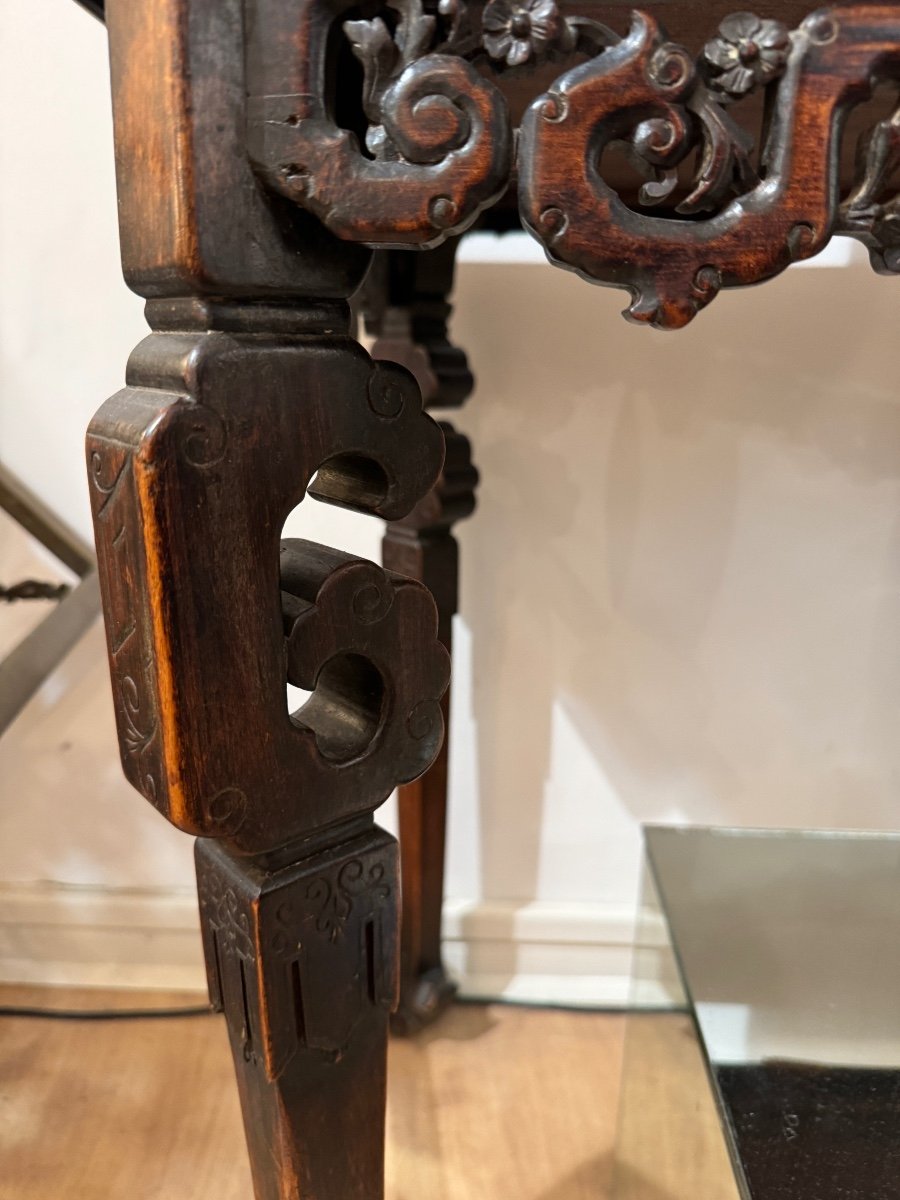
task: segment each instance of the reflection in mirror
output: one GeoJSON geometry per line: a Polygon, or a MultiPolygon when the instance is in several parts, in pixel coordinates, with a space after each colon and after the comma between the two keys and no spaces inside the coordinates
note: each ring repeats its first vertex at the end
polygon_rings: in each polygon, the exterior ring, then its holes
{"type": "MultiPolygon", "coordinates": [[[[694,1200],[696,1196],[748,1200],[897,1200],[900,1195],[900,1031],[900,836],[886,834],[651,828],[645,834],[652,881],[645,890],[645,907],[663,913],[688,1003],[688,1016],[651,1024],[637,1015],[630,1020],[622,1098],[616,1200],[694,1200]]],[[[637,955],[638,989],[645,959],[637,955]]]]}

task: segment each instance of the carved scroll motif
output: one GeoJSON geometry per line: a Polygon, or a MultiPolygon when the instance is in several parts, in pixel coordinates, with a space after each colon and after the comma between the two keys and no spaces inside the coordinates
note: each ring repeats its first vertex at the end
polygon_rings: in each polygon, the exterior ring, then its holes
{"type": "Polygon", "coordinates": [[[429,248],[469,227],[483,210],[500,196],[507,184],[511,165],[512,135],[505,101],[499,90],[460,56],[439,52],[435,17],[425,14],[420,0],[395,0],[399,21],[393,34],[381,18],[345,22],[344,31],[365,71],[363,109],[369,122],[365,153],[354,134],[336,125],[321,96],[269,94],[250,103],[251,151],[269,184],[317,215],[338,237],[378,247],[410,245],[429,248]]]}
{"type": "Polygon", "coordinates": [[[860,147],[860,156],[865,164],[863,179],[841,206],[836,232],[856,237],[869,248],[871,265],[880,274],[900,273],[900,203],[897,196],[886,192],[890,179],[900,163],[900,108],[890,118],[880,122],[860,147]]]}
{"type": "MultiPolygon", "coordinates": [[[[438,751],[449,662],[426,588],[326,546],[282,541],[286,521],[298,506],[327,502],[391,520],[405,516],[439,479],[443,458],[442,432],[424,412],[415,379],[400,366],[371,359],[351,334],[350,298],[372,258],[364,247],[339,244],[317,220],[262,185],[249,145],[253,113],[286,94],[306,97],[289,114],[325,116],[323,79],[338,0],[163,0],[147,4],[108,0],[124,273],[144,298],[151,332],[129,358],[125,388],[101,407],[88,431],[87,453],[120,746],[127,777],[174,825],[196,834],[201,919],[211,999],[227,1016],[257,1200],[334,1196],[346,1200],[381,1200],[388,1021],[396,996],[399,884],[396,842],[373,826],[373,813],[398,784],[427,769],[438,751]],[[299,711],[288,708],[290,679],[310,692],[299,711]],[[270,69],[278,83],[273,100],[259,74],[270,69]]],[[[423,100],[424,140],[453,136],[438,106],[423,100]]],[[[447,168],[465,201],[470,161],[450,150],[447,168]]],[[[421,166],[420,180],[436,185],[432,163],[421,166]]]]}
{"type": "Polygon", "coordinates": [[[139,542],[138,503],[129,448],[109,439],[97,439],[90,452],[89,471],[96,543],[101,559],[111,564],[105,590],[105,622],[121,757],[126,774],[145,796],[152,800],[158,795],[157,741],[160,727],[156,674],[152,656],[149,623],[135,600],[136,589],[144,585],[139,542]]]}
{"type": "Polygon", "coordinates": [[[900,14],[894,4],[820,9],[791,33],[782,22],[740,11],[722,21],[696,62],[651,16],[636,13],[624,38],[588,17],[564,15],[558,0],[442,0],[426,11],[421,0],[390,0],[370,19],[342,20],[339,35],[362,65],[361,111],[365,145],[333,119],[324,91],[325,26],[341,20],[314,0],[294,0],[320,40],[304,35],[319,65],[304,74],[304,91],[290,94],[272,78],[266,95],[250,99],[250,149],[257,168],[271,185],[317,215],[340,238],[377,247],[431,247],[469,227],[517,173],[521,218],[554,262],[592,281],[630,290],[629,318],[668,329],[683,326],[723,288],[758,283],[822,249],[835,232],[855,236],[868,246],[877,271],[900,270],[900,208],[888,184],[900,160],[900,113],[879,123],[861,148],[861,181],[842,205],[838,192],[840,140],[848,110],[867,99],[875,82],[897,75],[900,58],[900,14]],[[528,108],[518,134],[518,162],[512,160],[513,135],[501,89],[504,77],[545,62],[580,60],[528,108]],[[606,155],[618,147],[644,179],[635,199],[626,199],[610,184],[606,155]],[[759,147],[734,116],[735,105],[758,90],[766,93],[765,132],[759,147]]]}
{"type": "Polygon", "coordinates": [[[669,42],[654,19],[637,13],[626,39],[568,73],[530,106],[522,124],[519,196],[523,221],[554,261],[592,281],[627,288],[633,297],[627,316],[664,328],[682,327],[723,288],[757,283],[820,251],[836,231],[858,236],[871,247],[876,268],[892,271],[897,265],[896,201],[878,204],[879,192],[897,161],[897,119],[881,124],[869,146],[867,179],[839,213],[838,164],[841,131],[847,110],[867,97],[875,80],[896,73],[900,63],[900,13],[894,6],[859,7],[815,12],[791,35],[777,22],[740,14],[725,21],[697,67],[684,49],[669,42]],[[702,159],[693,190],[672,215],[661,216],[628,207],[603,178],[602,154],[613,142],[629,138],[638,156],[657,172],[640,195],[643,206],[668,197],[675,184],[674,168],[699,144],[702,159]],[[759,86],[774,89],[772,117],[759,172],[752,166],[747,142],[732,123],[724,106],[759,86]],[[678,217],[703,213],[699,220],[678,217]]]}
{"type": "Polygon", "coordinates": [[[355,901],[361,895],[366,895],[373,903],[378,904],[390,898],[391,888],[385,881],[385,870],[381,863],[366,865],[361,859],[351,859],[330,877],[326,875],[319,875],[306,889],[306,898],[316,907],[315,930],[332,942],[336,942],[345,936],[348,924],[353,914],[355,901]]]}
{"type": "Polygon", "coordinates": [[[375,755],[390,762],[397,782],[404,783],[418,776],[439,750],[444,729],[439,702],[448,681],[447,657],[433,641],[436,630],[433,603],[426,590],[409,579],[385,571],[368,561],[297,539],[282,542],[281,583],[285,625],[288,681],[316,693],[293,718],[299,728],[313,731],[319,755],[337,766],[375,755]],[[427,650],[402,670],[412,632],[421,632],[427,650]]]}

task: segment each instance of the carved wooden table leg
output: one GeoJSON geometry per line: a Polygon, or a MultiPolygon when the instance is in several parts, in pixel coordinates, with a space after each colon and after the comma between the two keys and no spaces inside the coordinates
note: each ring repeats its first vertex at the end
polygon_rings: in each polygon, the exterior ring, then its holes
{"type": "MultiPolygon", "coordinates": [[[[395,1032],[410,1033],[436,1017],[456,992],[442,964],[441,939],[448,773],[449,733],[433,766],[422,778],[399,789],[398,799],[403,881],[400,1000],[391,1024],[395,1032]]],[[[389,524],[383,543],[383,561],[385,566],[423,582],[435,598],[439,615],[439,637],[449,655],[452,651],[452,618],[458,608],[459,547],[451,531],[455,522],[473,511],[477,471],[471,464],[469,441],[448,423],[442,423],[446,445],[445,466],[437,486],[405,519],[389,524]]],[[[449,731],[449,689],[442,702],[445,728],[449,731]]]]}
{"type": "Polygon", "coordinates": [[[434,761],[442,739],[441,699],[448,680],[449,657],[439,642],[435,604],[421,585],[335,549],[281,536],[284,520],[306,495],[394,520],[406,514],[433,486],[442,468],[443,440],[407,370],[371,359],[349,334],[348,302],[370,258],[367,250],[343,247],[306,215],[285,210],[256,183],[244,151],[245,97],[242,5],[235,0],[114,0],[108,5],[123,259],[129,285],[146,296],[151,333],[130,356],[126,387],[101,408],[88,430],[87,455],[122,765],[132,784],[174,824],[198,836],[197,867],[211,998],[228,1019],[258,1200],[378,1200],[382,1195],[387,1016],[396,997],[398,886],[395,842],[373,825],[372,813],[396,785],[414,779],[434,761]],[[286,709],[287,682],[312,693],[298,713],[286,709]]]}
{"type": "MultiPolygon", "coordinates": [[[[395,1033],[410,1034],[434,1019],[449,1002],[456,991],[443,966],[441,940],[447,802],[449,735],[432,767],[422,778],[399,789],[398,800],[403,889],[402,894],[400,1000],[391,1022],[395,1033]]],[[[468,398],[475,384],[464,353],[449,342],[447,328],[457,243],[452,240],[437,250],[414,255],[392,252],[377,256],[364,290],[363,306],[368,330],[378,336],[373,347],[373,357],[402,362],[417,376],[426,406],[436,409],[457,408],[468,398]]],[[[459,549],[451,527],[474,510],[478,473],[472,464],[469,441],[448,422],[442,422],[446,445],[445,464],[439,483],[406,518],[388,524],[383,542],[382,559],[384,566],[422,582],[431,592],[438,607],[440,640],[450,654],[452,646],[452,619],[458,608],[459,549]]],[[[442,701],[445,725],[449,732],[449,690],[442,701]]]]}
{"type": "MultiPolygon", "coordinates": [[[[178,827],[198,835],[198,875],[211,996],[228,1017],[258,1200],[377,1200],[381,1197],[386,1033],[397,973],[397,869],[393,840],[373,825],[373,812],[396,785],[416,780],[440,751],[457,559],[450,525],[473,507],[468,443],[447,425],[448,455],[408,370],[371,359],[351,337],[348,298],[359,288],[375,249],[386,251],[390,296],[380,344],[401,343],[430,403],[460,402],[472,381],[445,337],[450,237],[461,234],[516,181],[521,219],[556,262],[596,282],[629,290],[631,318],[669,329],[687,324],[721,289],[761,282],[823,247],[835,231],[862,239],[879,271],[900,271],[900,203],[890,183],[900,156],[899,115],[882,120],[860,144],[861,175],[841,193],[840,138],[847,116],[883,80],[900,80],[900,9],[883,3],[819,10],[790,32],[780,21],[740,12],[706,35],[699,63],[649,15],[635,14],[624,37],[598,20],[544,6],[535,19],[496,0],[438,4],[401,0],[355,8],[345,0],[108,0],[123,265],[129,286],[146,298],[151,334],[130,357],[125,389],[100,409],[88,434],[88,463],[118,729],[124,769],[132,784],[178,827]],[[306,495],[398,522],[388,535],[388,560],[427,581],[440,599],[442,624],[422,584],[330,548],[281,537],[284,520],[306,495]],[[569,67],[531,102],[514,137],[503,76],[541,60],[569,67]],[[645,181],[639,190],[615,183],[605,150],[626,140],[645,181]],[[760,151],[734,117],[738,100],[756,90],[766,94],[760,151]],[[298,713],[286,711],[287,682],[311,692],[298,713]],[[411,267],[398,248],[428,251],[411,267]]],[[[407,1024],[428,1014],[417,987],[429,972],[440,1004],[439,911],[446,759],[431,779],[402,802],[412,914],[406,929],[407,1024]]]]}
{"type": "Polygon", "coordinates": [[[333,841],[290,865],[271,869],[262,863],[239,861],[217,842],[204,839],[197,842],[197,872],[210,991],[214,1004],[225,1011],[245,1122],[257,1200],[301,1197],[328,1200],[368,1200],[382,1195],[388,1013],[395,999],[398,870],[396,841],[384,832],[370,827],[345,841],[333,841]]]}

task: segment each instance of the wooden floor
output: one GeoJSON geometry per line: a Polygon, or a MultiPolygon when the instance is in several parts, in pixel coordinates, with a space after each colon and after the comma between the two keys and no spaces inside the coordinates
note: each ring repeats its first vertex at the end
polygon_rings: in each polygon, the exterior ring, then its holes
{"type": "MultiPolygon", "coordinates": [[[[0,1200],[251,1200],[252,1194],[224,1026],[218,1016],[146,1021],[69,1022],[0,1017],[0,1200]]],[[[389,1200],[604,1200],[614,1135],[625,1020],[623,1016],[460,1004],[417,1040],[391,1042],[387,1193],[389,1200]]],[[[87,992],[0,987],[0,1005],[119,1006],[197,1003],[197,996],[87,992]]]]}

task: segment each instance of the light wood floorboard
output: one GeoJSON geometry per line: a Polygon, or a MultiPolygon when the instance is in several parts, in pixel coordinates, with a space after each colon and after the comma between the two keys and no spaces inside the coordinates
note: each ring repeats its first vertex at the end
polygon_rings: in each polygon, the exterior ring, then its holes
{"type": "MultiPolygon", "coordinates": [[[[6,1017],[0,1021],[0,1198],[10,1200],[248,1200],[252,1195],[229,1052],[221,1017],[202,1017],[146,1021],[68,1022],[6,1017]]],[[[387,1194],[390,1200],[603,1200],[613,1140],[624,1023],[622,1016],[460,1004],[419,1039],[391,1042],[387,1194]]],[[[0,987],[0,1005],[79,1006],[195,1005],[198,996],[0,987]]]]}

